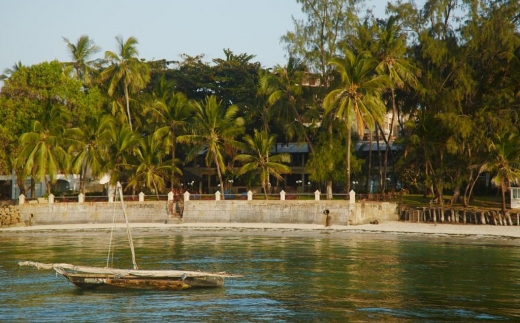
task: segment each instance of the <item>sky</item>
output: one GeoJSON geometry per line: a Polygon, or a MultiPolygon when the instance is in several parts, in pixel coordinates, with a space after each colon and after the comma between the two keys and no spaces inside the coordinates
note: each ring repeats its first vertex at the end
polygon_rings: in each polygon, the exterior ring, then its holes
{"type": "MultiPolygon", "coordinates": [[[[204,54],[204,61],[210,61],[215,58],[225,58],[223,50],[228,48],[236,54],[245,53],[255,55],[254,61],[260,62],[263,67],[271,67],[285,64],[287,60],[286,53],[279,38],[287,32],[294,30],[293,17],[302,19],[301,6],[294,0],[152,0],[146,1],[125,0],[0,0],[0,74],[6,69],[21,61],[23,65],[31,65],[56,59],[63,62],[71,60],[63,37],[68,38],[74,45],[80,36],[88,35],[102,50],[92,58],[101,58],[107,50],[117,52],[115,36],[122,36],[124,40],[133,35],[138,41],[139,57],[148,60],[160,59],[179,60],[182,53],[192,56],[204,54]]],[[[383,14],[386,1],[381,0],[372,0],[370,7],[383,14]]]]}

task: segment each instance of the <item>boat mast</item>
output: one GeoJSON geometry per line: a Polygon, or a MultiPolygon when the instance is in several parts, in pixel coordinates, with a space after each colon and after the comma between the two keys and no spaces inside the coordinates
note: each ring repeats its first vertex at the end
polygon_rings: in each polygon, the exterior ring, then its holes
{"type": "Polygon", "coordinates": [[[120,183],[121,182],[117,182],[116,189],[119,193],[120,198],[123,211],[127,229],[127,233],[131,251],[132,257],[133,266],[136,271],[138,268],[135,257],[135,253],[134,248],[133,241],[127,215],[125,206],[123,198],[122,187],[120,183]]]}

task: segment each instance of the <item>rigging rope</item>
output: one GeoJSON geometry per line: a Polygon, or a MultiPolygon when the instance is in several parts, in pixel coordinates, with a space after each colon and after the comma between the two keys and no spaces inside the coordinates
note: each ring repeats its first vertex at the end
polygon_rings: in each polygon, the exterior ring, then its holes
{"type": "Polygon", "coordinates": [[[112,246],[113,232],[115,228],[115,211],[116,203],[115,203],[117,199],[117,194],[115,194],[114,199],[113,212],[113,216],[112,227],[110,232],[109,249],[108,247],[107,263],[106,268],[110,268],[109,264],[111,258],[113,264],[113,255],[112,246]],[[112,258],[111,255],[111,251],[112,253],[112,258]]]}

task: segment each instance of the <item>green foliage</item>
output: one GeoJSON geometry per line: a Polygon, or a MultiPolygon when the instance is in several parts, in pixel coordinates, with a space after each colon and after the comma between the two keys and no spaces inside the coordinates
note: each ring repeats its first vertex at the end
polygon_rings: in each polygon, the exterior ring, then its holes
{"type": "MultiPolygon", "coordinates": [[[[94,89],[91,96],[81,90],[82,86],[81,82],[70,78],[63,72],[62,65],[56,61],[42,63],[28,67],[20,66],[5,82],[0,95],[0,121],[0,138],[3,146],[0,155],[0,172],[9,173],[14,166],[8,156],[17,156],[22,149],[18,141],[22,134],[37,131],[34,127],[34,122],[37,121],[46,129],[54,131],[54,128],[62,128],[70,125],[74,122],[80,122],[84,120],[84,114],[92,113],[94,109],[90,111],[84,107],[94,107],[100,98],[94,94],[94,89]],[[59,123],[60,120],[53,120],[56,111],[65,111],[71,114],[64,125],[59,123]]],[[[61,147],[66,150],[67,146],[61,147]]]]}
{"type": "MultiPolygon", "coordinates": [[[[92,171],[93,177],[110,171],[113,180],[131,180],[135,189],[144,184],[154,191],[161,190],[161,178],[169,176],[173,186],[179,155],[190,160],[205,152],[206,166],[215,165],[222,186],[222,173],[233,174],[234,161],[255,165],[254,160],[233,157],[256,154],[258,170],[274,135],[285,141],[307,141],[312,152],[307,168],[313,180],[328,183],[343,181],[350,185],[350,175],[361,165],[350,151],[353,129],[361,136],[366,128],[379,130],[385,143],[391,142],[395,124],[399,125],[403,155],[392,170],[404,186],[422,190],[424,195],[433,193],[442,201],[443,190],[451,190],[454,200],[460,191],[467,202],[484,164],[489,171],[499,175],[500,148],[515,142],[520,128],[520,44],[519,21],[520,3],[516,1],[427,1],[421,9],[412,2],[399,1],[387,4],[389,17],[359,16],[362,0],[298,0],[305,18],[294,22],[294,30],[281,37],[290,57],[286,65],[264,70],[251,54],[234,54],[230,49],[224,49],[224,57],[205,62],[202,55],[182,57],[181,61],[138,59],[137,39],[117,37],[117,52],[105,52],[105,60],[91,61],[91,55],[100,49],[86,36],[81,36],[74,44],[64,38],[71,56],[70,62],[46,62],[32,66],[17,64],[3,74],[4,85],[0,94],[0,173],[10,173],[12,169],[22,176],[27,172],[40,179],[45,174],[92,171]],[[392,112],[390,133],[383,134],[383,115],[392,112]],[[151,165],[169,165],[160,171],[151,165]],[[246,130],[249,136],[237,140],[246,130]]],[[[516,165],[518,157],[506,154],[508,165],[516,165]]],[[[385,152],[383,169],[392,157],[389,147],[385,152]]],[[[255,167],[251,165],[247,177],[255,167]]]]}
{"type": "Polygon", "coordinates": [[[154,140],[153,136],[149,136],[141,141],[136,152],[137,163],[135,164],[136,168],[133,172],[128,183],[129,187],[136,189],[140,189],[144,187],[148,188],[156,194],[157,200],[159,200],[158,194],[164,190],[165,186],[165,178],[168,178],[170,173],[182,175],[182,171],[179,168],[164,161],[164,152],[158,148],[159,141],[154,140]]]}
{"type": "MultiPolygon", "coordinates": [[[[313,182],[322,183],[326,183],[327,181],[340,182],[345,182],[347,177],[345,172],[346,166],[346,156],[342,153],[338,153],[338,150],[330,147],[343,147],[342,143],[339,139],[335,138],[331,144],[328,142],[318,145],[314,154],[312,154],[306,164],[305,168],[309,173],[309,177],[313,182]]],[[[353,161],[353,157],[351,155],[351,162],[353,161]]]]}
{"type": "Polygon", "coordinates": [[[492,184],[500,188],[502,195],[502,210],[505,215],[505,193],[511,185],[518,185],[520,181],[520,137],[518,133],[507,133],[501,136],[496,136],[489,146],[489,161],[484,165],[485,169],[493,174],[493,177],[491,181],[492,184]]]}
{"type": "Polygon", "coordinates": [[[255,130],[253,137],[245,135],[243,139],[246,144],[248,153],[240,154],[234,158],[242,164],[238,172],[238,176],[248,173],[255,173],[259,171],[260,182],[264,190],[265,198],[267,199],[268,186],[270,183],[270,177],[273,176],[279,180],[283,180],[282,174],[287,174],[291,172],[290,167],[283,163],[290,163],[291,159],[290,154],[270,154],[276,143],[276,136],[270,134],[264,130],[259,132],[255,130]]]}
{"type": "Polygon", "coordinates": [[[134,37],[130,37],[125,41],[120,37],[116,37],[118,51],[117,53],[109,51],[105,52],[105,59],[110,65],[100,73],[100,79],[104,81],[108,80],[108,94],[113,97],[124,97],[126,105],[126,117],[131,130],[133,129],[130,105],[130,94],[133,94],[146,87],[150,79],[150,69],[148,65],[137,58],[138,52],[136,46],[139,42],[134,37]]]}
{"type": "Polygon", "coordinates": [[[223,105],[215,96],[210,96],[203,102],[194,102],[195,115],[190,134],[183,135],[178,137],[178,142],[191,145],[190,150],[187,155],[187,160],[192,160],[201,153],[205,152],[205,161],[207,166],[215,165],[221,187],[224,187],[222,176],[222,172],[225,168],[225,154],[229,149],[240,148],[240,143],[234,139],[239,135],[243,134],[245,130],[244,125],[244,119],[237,116],[239,108],[234,105],[227,107],[223,105]]]}

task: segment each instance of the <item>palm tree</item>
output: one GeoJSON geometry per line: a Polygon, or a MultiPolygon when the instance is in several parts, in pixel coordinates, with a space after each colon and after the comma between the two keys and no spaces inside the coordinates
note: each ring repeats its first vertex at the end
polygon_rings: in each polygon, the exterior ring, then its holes
{"type": "Polygon", "coordinates": [[[12,68],[6,68],[0,76],[0,80],[5,80],[7,79],[13,74],[17,71],[21,70],[24,66],[21,61],[19,61],[13,65],[12,68]]]}
{"type": "Polygon", "coordinates": [[[86,122],[82,124],[78,127],[67,130],[69,137],[74,139],[74,144],[70,146],[69,152],[73,157],[71,163],[71,168],[74,173],[80,173],[80,190],[84,195],[85,191],[86,176],[88,169],[97,178],[110,171],[107,167],[110,157],[108,150],[116,124],[114,118],[110,115],[105,115],[100,119],[93,117],[86,118],[86,122]]]}
{"type": "Polygon", "coordinates": [[[215,164],[220,185],[223,188],[222,170],[225,169],[225,151],[230,147],[239,147],[240,143],[234,139],[245,131],[244,124],[244,119],[240,117],[236,117],[239,109],[236,105],[232,105],[227,108],[217,101],[216,97],[212,95],[206,98],[205,102],[195,102],[194,105],[195,112],[192,133],[177,137],[178,142],[183,143],[192,144],[193,146],[187,157],[188,160],[192,160],[202,152],[206,151],[205,161],[207,166],[215,164]]]}
{"type": "Polygon", "coordinates": [[[169,173],[176,174],[174,173],[182,174],[181,170],[173,164],[173,166],[163,161],[164,153],[158,146],[160,143],[153,138],[153,136],[149,136],[141,142],[136,152],[137,162],[136,169],[128,184],[135,189],[144,184],[147,187],[153,190],[156,195],[157,200],[159,200],[159,191],[164,190],[165,186],[165,179],[169,173]]]}
{"type": "Polygon", "coordinates": [[[503,215],[506,215],[506,210],[505,193],[512,183],[518,185],[520,178],[520,138],[518,133],[507,133],[502,136],[496,136],[495,141],[491,142],[488,148],[489,150],[489,161],[484,165],[485,170],[495,173],[495,175],[491,180],[492,184],[500,188],[502,199],[502,211],[503,215]]]}
{"type": "Polygon", "coordinates": [[[108,94],[112,97],[121,87],[124,95],[126,106],[126,112],[129,126],[132,131],[132,121],[130,109],[130,94],[138,91],[144,88],[148,83],[150,79],[150,70],[148,65],[137,58],[138,53],[136,46],[139,42],[133,37],[129,37],[126,42],[120,36],[116,37],[118,48],[118,54],[107,50],[104,57],[110,64],[106,69],[101,72],[100,77],[102,81],[109,79],[108,94]]]}
{"type": "Polygon", "coordinates": [[[90,76],[93,70],[91,66],[92,62],[88,60],[92,55],[100,51],[100,47],[96,46],[92,40],[86,35],[82,35],[78,40],[76,44],[71,43],[67,38],[63,37],[63,40],[67,43],[67,47],[69,50],[72,62],[65,64],[73,67],[75,72],[75,78],[79,80],[83,81],[84,84],[89,84],[91,80],[90,76]]]}
{"type": "MultiPolygon", "coordinates": [[[[22,134],[19,139],[20,144],[23,148],[13,164],[18,165],[23,165],[23,174],[30,174],[35,181],[47,183],[47,174],[51,184],[55,182],[57,176],[61,171],[67,173],[69,170],[69,165],[70,157],[66,150],[66,148],[70,143],[64,135],[69,115],[68,111],[64,107],[56,106],[51,109],[47,119],[41,121],[37,120],[33,122],[32,131],[22,134]]],[[[46,185],[48,194],[50,194],[50,185],[46,185]]]]}
{"type": "Polygon", "coordinates": [[[132,167],[137,162],[136,158],[137,150],[142,140],[141,136],[137,134],[131,129],[129,124],[123,124],[118,128],[114,126],[110,126],[107,130],[107,134],[110,138],[110,145],[107,150],[109,154],[110,158],[107,162],[106,168],[111,172],[111,183],[114,184],[118,181],[121,181],[128,173],[132,167]]]}
{"type": "MultiPolygon", "coordinates": [[[[154,133],[154,139],[159,141],[161,148],[167,153],[171,153],[172,170],[177,160],[176,155],[176,150],[177,136],[185,131],[187,123],[193,115],[193,106],[183,93],[173,93],[173,84],[170,82],[166,82],[164,78],[161,78],[156,89],[154,90],[151,105],[147,110],[152,112],[156,122],[156,129],[154,133]]],[[[174,172],[171,175],[171,188],[173,191],[174,179],[174,172]]]]}
{"type": "MultiPolygon", "coordinates": [[[[392,16],[382,23],[376,24],[376,37],[378,41],[376,48],[377,52],[375,55],[379,63],[375,70],[380,74],[387,75],[392,85],[389,87],[390,91],[390,100],[392,112],[391,123],[387,141],[385,134],[382,135],[386,143],[386,148],[383,165],[384,169],[383,178],[386,178],[388,158],[390,148],[389,141],[393,134],[397,113],[397,109],[395,97],[395,89],[402,89],[407,86],[413,88],[417,86],[418,82],[417,76],[420,75],[419,70],[408,61],[405,57],[407,48],[406,43],[406,38],[401,33],[396,16],[392,16]]],[[[385,185],[387,181],[382,181],[385,185]]]]}
{"type": "Polygon", "coordinates": [[[314,153],[313,145],[308,135],[307,130],[304,124],[304,112],[305,102],[303,99],[303,88],[302,84],[306,68],[302,61],[294,58],[290,56],[287,66],[283,67],[278,65],[274,68],[272,73],[264,74],[260,80],[260,94],[264,94],[268,95],[267,102],[272,106],[277,106],[278,116],[282,119],[285,124],[285,132],[289,140],[295,135],[305,139],[309,146],[311,153],[314,153]]]}
{"type": "Polygon", "coordinates": [[[291,172],[290,167],[281,163],[289,163],[292,157],[288,154],[269,155],[276,142],[276,135],[269,135],[267,131],[264,130],[259,132],[255,129],[253,137],[247,135],[243,138],[249,151],[247,154],[240,154],[235,156],[235,160],[240,161],[242,165],[238,172],[238,175],[242,175],[246,173],[260,171],[260,180],[263,190],[264,188],[265,199],[267,200],[268,185],[270,180],[270,176],[272,175],[278,179],[283,180],[282,174],[286,174],[291,172]]]}
{"type": "Polygon", "coordinates": [[[376,74],[377,61],[366,51],[356,55],[346,49],[344,58],[337,58],[333,59],[328,63],[334,66],[341,77],[341,83],[337,89],[333,90],[325,97],[323,105],[327,114],[331,114],[336,118],[341,120],[345,123],[347,130],[347,175],[346,190],[350,192],[350,172],[351,138],[352,124],[356,122],[358,133],[362,136],[366,124],[369,129],[373,129],[375,122],[381,122],[384,113],[386,109],[384,103],[381,99],[381,95],[383,91],[389,84],[387,76],[376,74]]]}

